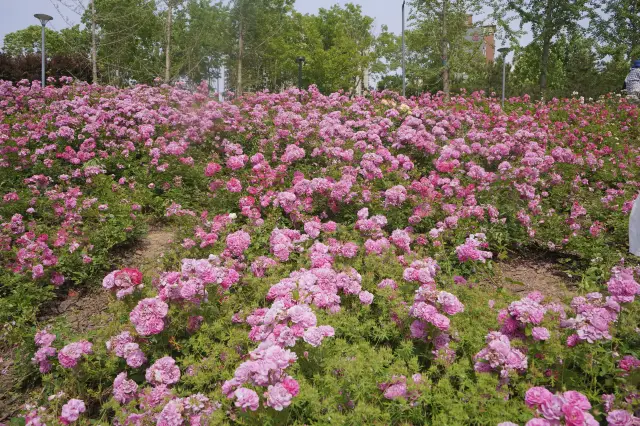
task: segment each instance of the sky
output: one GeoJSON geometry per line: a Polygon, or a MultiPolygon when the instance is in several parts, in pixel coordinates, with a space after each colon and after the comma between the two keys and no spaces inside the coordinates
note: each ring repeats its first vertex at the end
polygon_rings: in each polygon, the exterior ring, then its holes
{"type": "MultiPolygon", "coordinates": [[[[4,36],[9,33],[22,29],[30,25],[39,25],[39,22],[33,15],[37,13],[43,13],[51,16],[55,19],[47,25],[51,28],[58,30],[68,26],[63,20],[50,0],[0,0],[0,39],[4,41],[4,36]]],[[[69,13],[69,17],[78,23],[79,16],[69,13]]]]}
{"type": "MultiPolygon", "coordinates": [[[[379,31],[381,25],[387,25],[390,31],[400,35],[402,26],[401,0],[296,0],[296,9],[302,13],[315,13],[321,8],[327,9],[336,4],[343,6],[347,3],[359,4],[362,8],[364,14],[374,18],[375,22],[376,30],[379,31]]],[[[406,14],[408,18],[408,8],[406,14]]]]}

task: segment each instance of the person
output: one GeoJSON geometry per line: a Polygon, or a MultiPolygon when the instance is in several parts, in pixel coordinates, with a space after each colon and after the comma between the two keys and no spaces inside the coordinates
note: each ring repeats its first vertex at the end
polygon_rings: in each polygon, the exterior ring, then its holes
{"type": "Polygon", "coordinates": [[[640,59],[633,61],[631,69],[625,80],[625,88],[627,92],[630,101],[636,103],[640,103],[640,59]]]}

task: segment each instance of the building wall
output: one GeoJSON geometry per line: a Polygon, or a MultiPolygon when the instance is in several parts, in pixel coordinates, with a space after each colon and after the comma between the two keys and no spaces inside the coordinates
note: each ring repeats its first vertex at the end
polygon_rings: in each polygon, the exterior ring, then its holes
{"type": "MultiPolygon", "coordinates": [[[[495,58],[495,26],[491,25],[487,25],[477,29],[482,31],[483,36],[482,45],[481,47],[488,64],[494,62],[495,58]]],[[[476,29],[473,25],[473,16],[468,14],[467,19],[467,23],[470,28],[476,29]]]]}
{"type": "Polygon", "coordinates": [[[485,57],[488,63],[494,62],[495,56],[495,38],[494,40],[495,26],[486,26],[483,27],[486,31],[484,38],[485,53],[485,57]]]}

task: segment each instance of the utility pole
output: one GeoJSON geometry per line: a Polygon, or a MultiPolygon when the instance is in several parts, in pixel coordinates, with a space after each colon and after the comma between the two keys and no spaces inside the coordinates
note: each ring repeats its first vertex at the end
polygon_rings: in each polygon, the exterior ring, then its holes
{"type": "Polygon", "coordinates": [[[219,100],[221,103],[224,99],[223,93],[226,89],[225,70],[225,69],[224,65],[221,65],[220,70],[220,77],[219,81],[221,81],[221,89],[217,92],[219,92],[219,100]]]}
{"type": "Polygon", "coordinates": [[[443,91],[445,95],[445,98],[449,99],[450,89],[449,72],[448,53],[448,49],[449,45],[447,37],[447,10],[448,0],[443,0],[442,15],[442,53],[443,69],[442,73],[443,83],[443,91]]]}
{"type": "Polygon", "coordinates": [[[243,44],[243,25],[242,14],[239,23],[239,48],[238,59],[237,82],[237,94],[238,96],[242,95],[243,90],[242,81],[242,76],[243,44]]]}
{"type": "Polygon", "coordinates": [[[543,23],[542,40],[543,38],[542,47],[542,53],[540,75],[539,81],[541,96],[545,97],[547,89],[547,82],[548,66],[553,35],[553,30],[551,29],[553,25],[553,13],[554,15],[553,7],[554,5],[552,0],[547,0],[545,12],[545,17],[543,23]]]}
{"type": "MultiPolygon", "coordinates": [[[[303,65],[305,62],[305,57],[301,56],[300,56],[296,58],[296,62],[298,63],[298,87],[300,91],[302,90],[302,69],[303,65]]],[[[301,102],[302,96],[301,92],[298,97],[299,98],[299,102],[301,102]]]]}
{"type": "Polygon", "coordinates": [[[97,63],[96,30],[96,19],[95,4],[95,0],[91,0],[91,6],[92,28],[92,49],[91,53],[92,59],[92,80],[93,84],[97,84],[98,80],[97,73],[97,63]]]}
{"type": "Polygon", "coordinates": [[[405,0],[403,0],[402,7],[402,93],[403,97],[406,97],[406,62],[405,56],[406,56],[405,33],[405,0]]]}
{"type": "Polygon", "coordinates": [[[165,83],[170,83],[170,73],[171,61],[170,56],[171,38],[172,20],[172,16],[173,0],[168,0],[167,3],[168,8],[167,15],[167,29],[166,42],[165,57],[166,61],[165,64],[165,83]]]}
{"type": "Polygon", "coordinates": [[[54,18],[45,14],[36,14],[33,16],[40,20],[42,28],[41,41],[41,87],[44,88],[46,84],[45,69],[46,56],[45,51],[45,27],[48,21],[50,21],[54,18]]]}
{"type": "Polygon", "coordinates": [[[365,95],[369,90],[369,69],[368,67],[364,69],[363,74],[363,91],[365,95]]]}
{"type": "Polygon", "coordinates": [[[301,56],[300,56],[296,58],[296,62],[298,63],[298,87],[301,91],[302,89],[302,67],[305,62],[305,57],[301,56]]]}
{"type": "Polygon", "coordinates": [[[511,49],[507,47],[503,47],[498,49],[498,53],[499,51],[503,56],[503,63],[502,84],[502,109],[504,110],[505,95],[506,81],[506,58],[507,54],[510,50],[511,49]]]}
{"type": "Polygon", "coordinates": [[[218,74],[216,78],[216,92],[218,95],[219,101],[220,99],[220,69],[218,69],[218,74]]]}
{"type": "Polygon", "coordinates": [[[502,101],[501,106],[504,111],[505,94],[506,80],[506,56],[503,60],[502,87],[502,101]]]}

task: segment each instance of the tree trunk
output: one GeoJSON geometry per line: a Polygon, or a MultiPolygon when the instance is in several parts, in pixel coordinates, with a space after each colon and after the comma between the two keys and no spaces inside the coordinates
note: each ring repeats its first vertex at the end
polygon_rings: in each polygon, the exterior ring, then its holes
{"type": "Polygon", "coordinates": [[[543,31],[543,41],[540,74],[540,80],[539,82],[541,95],[544,96],[547,88],[547,84],[548,68],[551,44],[552,32],[551,26],[552,24],[552,0],[547,0],[543,31]]]}
{"type": "Polygon", "coordinates": [[[172,19],[172,12],[173,2],[172,0],[168,0],[167,23],[166,45],[165,54],[165,82],[168,83],[170,82],[170,76],[171,58],[170,53],[171,41],[172,19]]]}
{"type": "Polygon", "coordinates": [[[91,52],[92,62],[92,84],[98,84],[97,69],[97,63],[96,30],[96,23],[95,19],[96,15],[95,10],[95,0],[91,0],[91,7],[92,29],[92,48],[91,52]]]}
{"type": "MultiPolygon", "coordinates": [[[[631,33],[632,34],[631,39],[631,44],[629,54],[629,59],[634,60],[633,56],[636,52],[636,49],[640,43],[640,37],[639,30],[636,26],[633,19],[630,19],[631,33]]],[[[637,16],[638,10],[638,6],[640,3],[640,1],[636,1],[631,3],[631,16],[637,16]]]]}
{"type": "Polygon", "coordinates": [[[443,91],[445,94],[445,98],[448,98],[450,93],[450,82],[449,73],[448,52],[447,27],[447,10],[448,0],[443,0],[442,15],[442,41],[441,52],[443,64],[442,76],[443,82],[443,91]]]}
{"type": "Polygon", "coordinates": [[[242,80],[242,69],[243,63],[242,65],[243,55],[243,22],[241,17],[239,24],[239,48],[238,59],[237,82],[237,96],[242,95],[243,91],[242,80]]]}
{"type": "Polygon", "coordinates": [[[551,43],[550,39],[546,38],[543,41],[543,46],[541,62],[540,76],[540,80],[539,82],[541,94],[544,95],[546,91],[547,87],[548,66],[549,62],[551,43]]]}

